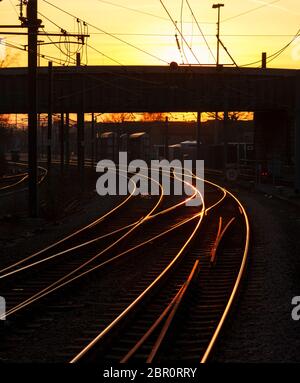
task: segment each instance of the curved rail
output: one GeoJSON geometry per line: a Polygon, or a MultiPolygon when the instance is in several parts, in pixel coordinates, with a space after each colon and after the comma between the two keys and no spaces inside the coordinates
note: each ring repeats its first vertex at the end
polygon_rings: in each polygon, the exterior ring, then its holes
{"type": "MultiPolygon", "coordinates": [[[[113,209],[108,212],[92,223],[70,235],[52,244],[44,249],[25,258],[1,270],[0,271],[0,280],[15,274],[36,266],[60,256],[84,247],[116,233],[132,228],[136,225],[140,225],[145,221],[156,218],[160,215],[163,215],[172,211],[182,206],[195,197],[196,193],[195,191],[190,197],[178,203],[155,214],[153,214],[156,209],[145,217],[143,217],[143,221],[139,220],[116,231],[113,231],[103,236],[98,237],[80,244],[74,247],[71,247],[66,250],[57,253],[38,261],[9,272],[8,271],[40,255],[54,247],[79,234],[86,230],[95,226],[119,209],[130,200],[135,193],[136,189],[136,185],[131,178],[127,177],[133,184],[133,188],[131,193],[128,198],[127,198],[113,209]]],[[[162,186],[155,180],[151,180],[157,183],[162,191],[162,186]]],[[[150,179],[152,178],[141,175],[142,177],[150,179]]],[[[124,170],[119,170],[119,172],[127,172],[124,170]]],[[[174,173],[174,178],[179,178],[174,173]]],[[[187,181],[182,181],[185,183],[189,185],[187,181]]],[[[121,177],[126,178],[122,174],[121,177]]]]}
{"type": "MultiPolygon", "coordinates": [[[[7,272],[10,270],[25,263],[26,262],[52,249],[77,236],[99,224],[122,207],[128,203],[133,196],[136,189],[136,185],[130,178],[129,181],[133,183],[132,193],[123,200],[112,209],[106,213],[101,216],[91,223],[77,230],[71,234],[55,242],[41,250],[15,263],[0,270],[0,279],[2,279],[19,272],[34,266],[44,261],[43,260],[34,263],[26,267],[15,270],[11,272],[7,272]]],[[[70,248],[65,251],[57,253],[44,260],[49,260],[55,257],[66,253],[66,252],[74,250],[83,246],[93,242],[89,241],[83,244],[82,244],[77,247],[70,248]]]]}
{"type": "MultiPolygon", "coordinates": [[[[28,180],[28,173],[23,173],[23,174],[18,175],[23,177],[22,178],[16,182],[10,185],[0,188],[0,192],[1,192],[5,190],[12,189],[28,180]]],[[[39,185],[44,181],[48,174],[48,170],[42,166],[38,166],[38,169],[43,172],[43,173],[39,180],[38,181],[38,185],[39,185]]],[[[22,188],[24,189],[19,189],[6,193],[0,194],[0,197],[4,197],[27,190],[27,188],[22,188]]],[[[24,167],[27,167],[27,164],[16,162],[7,162],[10,164],[16,165],[24,167]]],[[[13,175],[12,178],[14,177],[13,175]]]]}
{"type": "MultiPolygon", "coordinates": [[[[152,210],[136,224],[130,225],[128,227],[134,227],[116,242],[106,248],[100,253],[71,272],[36,294],[28,299],[24,301],[7,312],[6,317],[7,317],[25,307],[47,295],[70,283],[95,270],[108,264],[113,262],[122,256],[127,254],[138,248],[155,240],[167,234],[180,226],[185,224],[198,217],[198,215],[191,218],[173,226],[172,228],[167,230],[155,237],[120,254],[83,273],[70,279],[67,279],[75,274],[80,270],[98,258],[102,254],[110,249],[114,246],[121,240],[128,236],[129,232],[130,233],[138,227],[145,221],[155,218],[156,216],[152,214],[160,204],[163,196],[163,190],[161,185],[159,185],[162,191],[160,198],[158,202],[152,210]]],[[[187,182],[185,181],[195,192],[193,195],[183,201],[186,202],[195,196],[197,192],[195,188],[187,182]]],[[[182,201],[181,203],[175,205],[170,208],[164,210],[163,212],[167,213],[175,207],[175,208],[182,205],[182,201]]],[[[16,271],[24,270],[28,268],[33,265],[28,266],[16,271]]],[[[39,265],[42,261],[34,263],[39,265]]],[[[2,277],[2,278],[13,273],[12,272],[2,277]]],[[[58,255],[57,254],[50,257],[48,257],[52,258],[58,255]]],[[[156,179],[152,181],[157,182],[156,179]]],[[[78,248],[81,246],[79,244],[78,248]]]]}
{"type": "MultiPolygon", "coordinates": [[[[223,198],[206,210],[204,206],[202,212],[196,216],[201,217],[197,224],[196,230],[199,228],[205,213],[217,206],[227,195],[232,197],[238,205],[240,212],[244,215],[246,228],[245,246],[240,269],[231,294],[223,314],[201,361],[205,362],[210,354],[213,347],[217,339],[234,300],[236,293],[241,282],[248,255],[250,235],[250,230],[248,218],[245,210],[240,202],[231,192],[220,186],[209,181],[206,181],[210,184],[223,191],[223,198]]],[[[185,284],[179,290],[166,309],[165,309],[160,317],[136,345],[120,362],[127,362],[130,358],[142,345],[167,315],[168,317],[165,325],[161,331],[157,341],[154,346],[147,360],[148,363],[152,362],[167,332],[175,314],[187,290],[199,267],[199,262],[196,262],[190,276],[185,284]]],[[[165,276],[188,245],[195,234],[195,230],[178,254],[163,272],[157,277],[153,283],[149,286],[107,327],[91,342],[78,354],[72,359],[70,363],[74,363],[78,362],[82,359],[100,342],[125,318],[144,300],[150,291],[156,287],[165,276]]],[[[218,244],[220,240],[225,234],[233,221],[232,218],[223,230],[219,229],[218,244]]]]}
{"type": "Polygon", "coordinates": [[[207,348],[206,351],[201,360],[201,363],[206,363],[208,360],[217,341],[221,331],[232,307],[234,301],[236,297],[241,284],[242,278],[244,274],[246,267],[249,252],[250,236],[250,227],[249,220],[248,216],[244,207],[237,197],[232,194],[231,192],[227,191],[230,196],[237,202],[244,218],[246,229],[246,234],[244,248],[243,256],[239,272],[231,294],[227,304],[217,327],[207,348]]]}
{"type": "Polygon", "coordinates": [[[160,274],[139,296],[107,327],[87,346],[74,358],[72,359],[70,363],[75,363],[79,361],[86,354],[100,341],[108,334],[127,316],[149,295],[161,282],[174,268],[182,257],[198,231],[202,222],[204,216],[205,208],[204,198],[196,188],[192,185],[191,185],[202,200],[202,208],[200,214],[199,212],[197,223],[194,229],[182,247],[173,259],[169,264],[160,274]]]}

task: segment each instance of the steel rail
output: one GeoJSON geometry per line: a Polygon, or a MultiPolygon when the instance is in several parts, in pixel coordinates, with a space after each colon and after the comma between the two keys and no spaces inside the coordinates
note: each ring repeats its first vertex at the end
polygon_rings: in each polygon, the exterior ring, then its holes
{"type": "Polygon", "coordinates": [[[182,257],[198,231],[203,220],[205,208],[204,198],[196,188],[192,185],[191,185],[200,197],[202,201],[202,214],[199,215],[199,219],[196,224],[194,229],[191,234],[187,240],[173,259],[165,269],[161,273],[140,295],[109,325],[91,342],[76,356],[72,359],[70,363],[76,363],[82,358],[100,341],[122,321],[132,311],[144,300],[147,295],[153,291],[170,272],[176,266],[178,262],[182,257]]]}
{"type": "Polygon", "coordinates": [[[242,212],[244,219],[246,228],[246,232],[243,256],[241,264],[238,275],[231,294],[227,304],[222,315],[217,327],[205,352],[200,362],[202,363],[206,363],[211,355],[214,347],[218,339],[225,322],[229,314],[236,297],[241,284],[242,279],[245,271],[248,258],[249,251],[250,237],[250,228],[249,219],[246,211],[244,207],[237,197],[233,194],[228,191],[227,192],[237,203],[242,212]]]}
{"type": "MultiPolygon", "coordinates": [[[[60,285],[55,287],[51,290],[49,290],[49,286],[41,292],[39,292],[37,296],[36,296],[31,297],[28,302],[28,300],[15,307],[8,314],[9,315],[10,315],[14,312],[18,311],[22,308],[39,299],[51,292],[55,291],[59,288],[60,288],[73,281],[94,270],[104,266],[125,254],[128,253],[138,247],[140,246],[138,245],[133,249],[129,249],[129,251],[124,252],[117,256],[112,259],[105,262],[100,265],[96,266],[96,267],[86,271],[78,276],[67,281],[60,285]]],[[[185,220],[185,221],[178,223],[180,224],[175,225],[169,230],[166,231],[169,232],[182,225],[198,217],[199,216],[198,214],[193,217],[185,220]]],[[[161,236],[166,234],[166,232],[165,232],[156,237],[161,237],[161,236]]],[[[148,243],[156,238],[152,238],[145,243],[148,243]]],[[[223,200],[224,196],[223,197],[220,201],[223,200]]],[[[201,218],[202,220],[202,216],[201,214],[201,218]]],[[[58,282],[57,280],[55,284],[58,282]]]]}
{"type": "Polygon", "coordinates": [[[43,290],[19,304],[6,313],[6,318],[12,314],[17,312],[35,302],[67,285],[80,279],[85,276],[102,268],[108,265],[113,263],[123,257],[147,245],[152,243],[182,226],[198,218],[203,214],[199,213],[192,217],[174,225],[169,229],[141,243],[107,260],[92,268],[85,271],[80,274],[73,277],[58,285],[56,285],[49,290],[49,286],[43,290]]]}
{"type": "Polygon", "coordinates": [[[162,187],[159,183],[161,189],[161,193],[160,197],[158,201],[148,214],[144,217],[127,232],[122,236],[99,253],[94,256],[87,261],[82,264],[74,270],[70,272],[50,285],[33,296],[29,298],[23,302],[19,304],[10,310],[7,311],[6,316],[7,317],[18,310],[20,307],[24,307],[28,305],[31,301],[58,284],[63,281],[75,274],[82,269],[97,259],[106,252],[110,250],[126,238],[136,230],[143,222],[147,220],[150,215],[156,210],[163,200],[164,192],[162,187]]]}
{"type": "Polygon", "coordinates": [[[195,262],[191,272],[183,285],[180,290],[180,293],[176,297],[172,306],[170,312],[162,329],[149,355],[146,362],[148,363],[152,363],[154,359],[157,355],[168,332],[171,326],[173,320],[182,302],[185,297],[190,286],[192,282],[196,277],[199,272],[199,258],[195,262]]]}
{"type": "Polygon", "coordinates": [[[218,233],[211,253],[211,257],[210,261],[211,265],[215,265],[217,257],[217,252],[221,242],[225,234],[231,225],[235,220],[236,218],[234,217],[228,222],[223,230],[222,229],[222,217],[220,217],[219,224],[218,233]]]}
{"type": "MultiPolygon", "coordinates": [[[[28,175],[25,175],[22,179],[15,183],[11,185],[5,186],[7,187],[0,188],[0,192],[3,190],[11,189],[19,185],[24,182],[28,179],[28,175]]],[[[28,190],[28,188],[22,188],[24,189],[19,189],[6,193],[0,194],[0,198],[5,197],[18,193],[23,192],[28,190]]],[[[38,185],[39,185],[44,181],[48,174],[48,170],[45,168],[41,166],[38,166],[38,169],[43,171],[44,173],[41,177],[39,181],[38,180],[38,185]]],[[[15,164],[19,166],[23,166],[23,167],[27,166],[27,164],[16,162],[12,163],[15,164]]],[[[13,162],[7,162],[10,164],[13,162]]]]}
{"type": "MultiPolygon", "coordinates": [[[[133,196],[133,194],[136,189],[136,184],[132,180],[128,180],[133,183],[133,192],[126,198],[120,203],[111,210],[100,217],[96,220],[89,224],[83,227],[69,235],[55,242],[43,249],[5,268],[0,270],[0,274],[0,279],[6,277],[1,274],[2,274],[24,263],[29,260],[34,258],[48,251],[70,239],[75,237],[87,230],[95,226],[126,204],[133,196]]],[[[11,275],[12,273],[7,274],[11,275]]]]}
{"type": "MultiPolygon", "coordinates": [[[[122,360],[122,362],[127,362],[128,360],[144,342],[150,335],[158,325],[163,318],[170,312],[167,322],[163,328],[157,342],[148,358],[147,362],[151,362],[156,354],[160,346],[179,305],[178,300],[181,302],[183,295],[184,286],[182,286],[173,299],[169,307],[166,308],[162,314],[140,341],[141,343],[137,344],[135,349],[130,351],[122,360]],[[172,305],[173,309],[170,309],[172,305]]],[[[224,314],[228,314],[231,305],[236,291],[236,287],[240,282],[242,277],[241,270],[244,270],[249,247],[249,223],[247,215],[244,208],[236,197],[227,190],[209,181],[208,183],[217,187],[222,190],[224,194],[219,203],[228,195],[232,197],[237,203],[245,218],[246,228],[246,239],[244,252],[240,271],[237,278],[233,292],[230,297],[224,313],[214,334],[212,339],[216,340],[217,336],[220,332],[224,318],[224,314]]],[[[158,281],[162,274],[129,306],[85,348],[74,358],[70,361],[73,363],[80,361],[98,342],[102,340],[109,331],[131,311],[141,300],[153,285],[158,281]]],[[[234,217],[226,226],[224,230],[220,233],[221,228],[219,227],[218,237],[219,236],[223,237],[225,233],[233,221],[234,217]]],[[[206,355],[212,347],[212,343],[211,341],[205,355],[206,355]]],[[[207,210],[204,207],[204,212],[207,210]]],[[[214,207],[218,205],[217,202],[214,207]]],[[[204,214],[201,215],[203,218],[204,214]]]]}
{"type": "MultiPolygon", "coordinates": [[[[8,267],[4,269],[0,270],[0,280],[20,272],[36,266],[60,256],[89,245],[109,236],[125,230],[132,227],[140,222],[139,220],[131,224],[109,233],[78,245],[74,247],[71,247],[63,251],[54,254],[48,257],[23,267],[17,269],[5,274],[1,275],[1,273],[5,272],[10,269],[19,265],[41,254],[41,252],[36,253],[8,267]]],[[[165,214],[185,204],[190,200],[196,196],[196,192],[188,198],[179,203],[172,206],[168,208],[163,210],[156,214],[152,214],[146,219],[150,220],[155,218],[159,215],[165,214]]],[[[126,200],[114,209],[100,218],[106,218],[106,216],[111,214],[117,209],[122,206],[128,200],[126,200]]],[[[134,189],[131,194],[131,198],[133,196],[136,189],[136,185],[134,182],[134,189]]],[[[172,178],[177,178],[180,180],[175,174],[172,178]]],[[[127,177],[129,181],[133,182],[131,178],[127,177]]],[[[45,252],[48,248],[45,249],[41,251],[45,252]]],[[[118,171],[125,172],[123,169],[118,171]]],[[[141,175],[143,177],[150,178],[145,176],[141,175]]],[[[54,246],[60,243],[58,242],[54,246]]],[[[66,238],[69,239],[69,237],[66,238]]]]}
{"type": "MultiPolygon", "coordinates": [[[[47,287],[33,296],[24,301],[7,312],[6,317],[10,315],[15,312],[16,312],[50,293],[55,291],[64,286],[85,275],[90,272],[94,271],[99,268],[104,266],[133,251],[140,247],[152,242],[157,239],[167,234],[173,230],[191,221],[199,216],[198,214],[191,218],[184,220],[184,221],[174,225],[168,230],[156,236],[151,238],[147,241],[144,241],[143,243],[136,246],[116,256],[85,272],[57,286],[56,285],[62,280],[71,275],[75,273],[88,263],[90,263],[89,261],[82,265],[71,273],[66,276],[55,282],[51,285],[47,287]]],[[[197,194],[196,188],[192,185],[189,186],[194,189],[197,194]]],[[[152,216],[150,211],[149,220],[152,216]]],[[[157,182],[156,180],[153,181],[157,182]]]]}

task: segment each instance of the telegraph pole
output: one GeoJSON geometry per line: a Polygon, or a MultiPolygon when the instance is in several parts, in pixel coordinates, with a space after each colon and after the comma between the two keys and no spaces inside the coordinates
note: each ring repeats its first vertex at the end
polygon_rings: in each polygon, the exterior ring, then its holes
{"type": "Polygon", "coordinates": [[[217,3],[219,4],[213,4],[212,8],[214,9],[218,9],[218,13],[217,30],[217,36],[216,34],[217,40],[217,68],[219,65],[220,47],[220,11],[221,7],[224,7],[224,4],[223,4],[217,3]]]}
{"type": "Polygon", "coordinates": [[[37,158],[37,78],[38,31],[41,22],[38,19],[37,4],[37,0],[28,0],[27,7],[28,37],[28,167],[29,199],[29,213],[31,217],[38,217],[38,181],[37,158]]]}

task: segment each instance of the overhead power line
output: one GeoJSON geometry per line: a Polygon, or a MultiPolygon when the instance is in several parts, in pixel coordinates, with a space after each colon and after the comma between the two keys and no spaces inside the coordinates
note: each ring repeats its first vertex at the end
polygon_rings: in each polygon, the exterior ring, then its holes
{"type": "Polygon", "coordinates": [[[160,2],[170,19],[176,29],[182,38],[184,42],[189,49],[193,56],[196,60],[199,65],[201,65],[200,61],[199,60],[190,46],[181,32],[176,23],[172,17],[168,10],[164,4],[162,0],[160,0],[160,2]]]}
{"type": "MultiPolygon", "coordinates": [[[[184,4],[184,0],[182,0],[181,5],[180,20],[181,42],[180,49],[182,56],[182,60],[184,64],[184,58],[188,64],[188,60],[186,55],[184,46],[183,41],[183,14],[184,4]]],[[[176,32],[176,39],[178,39],[178,37],[176,32]]],[[[179,44],[179,40],[178,40],[178,44],[179,44]]]]}
{"type": "Polygon", "coordinates": [[[169,21],[167,18],[154,14],[136,9],[126,6],[114,3],[109,1],[103,0],[97,0],[100,2],[106,4],[123,9],[133,12],[156,18],[161,20],[168,21],[169,21]]]}
{"type": "Polygon", "coordinates": [[[123,64],[107,55],[102,52],[96,48],[88,44],[86,45],[91,49],[95,51],[104,57],[105,57],[111,61],[116,63],[117,64],[121,66],[125,66],[123,64]]]}
{"type": "MultiPolygon", "coordinates": [[[[223,37],[292,37],[295,35],[293,34],[222,34],[223,37]]],[[[132,36],[153,37],[172,37],[175,35],[168,33],[164,33],[166,34],[160,33],[129,33],[131,32],[125,33],[126,32],[120,33],[115,33],[111,32],[112,35],[119,36],[132,36]]],[[[200,37],[203,35],[201,34],[185,34],[186,37],[200,37]]],[[[89,32],[90,35],[106,35],[106,33],[98,32],[89,32]]],[[[214,37],[215,39],[215,34],[204,34],[206,38],[207,37],[214,37]]]]}
{"type": "Polygon", "coordinates": [[[188,0],[186,0],[186,2],[189,8],[193,18],[194,19],[199,30],[202,36],[209,51],[216,63],[216,59],[209,45],[205,36],[197,19],[192,9],[188,0]]]}
{"type": "Polygon", "coordinates": [[[43,1],[47,4],[66,14],[71,17],[83,21],[88,25],[93,28],[103,33],[108,36],[112,37],[112,38],[117,40],[124,44],[133,48],[157,60],[166,64],[169,64],[169,62],[137,46],[106,31],[92,24],[81,19],[69,12],[52,3],[47,0],[41,0],[43,1]]]}
{"type": "Polygon", "coordinates": [[[19,19],[19,15],[17,10],[12,1],[13,0],[9,0],[9,1],[11,5],[14,10],[14,11],[17,15],[17,16],[19,19]]]}
{"type": "MultiPolygon", "coordinates": [[[[19,50],[24,52],[28,52],[28,48],[25,46],[19,43],[15,43],[4,41],[0,39],[0,44],[8,47],[14,49],[19,50]],[[16,45],[17,44],[19,45],[16,45]]],[[[61,59],[51,56],[43,54],[37,53],[38,57],[42,58],[49,61],[53,61],[56,64],[65,66],[65,63],[61,59]]]]}
{"type": "MultiPolygon", "coordinates": [[[[119,4],[111,2],[112,1],[102,0],[97,0],[100,2],[104,4],[110,5],[116,7],[127,10],[133,12],[148,16],[152,17],[165,21],[169,21],[169,19],[152,13],[143,11],[138,9],[133,8],[119,4]]],[[[215,24],[212,22],[201,22],[204,24],[215,24]]]]}
{"type": "Polygon", "coordinates": [[[266,3],[257,7],[249,9],[249,10],[235,15],[222,20],[222,23],[229,21],[234,19],[248,14],[258,10],[272,5],[282,0],[275,0],[269,3],[266,3]]]}
{"type": "MultiPolygon", "coordinates": [[[[267,63],[269,63],[276,59],[278,57],[300,36],[300,29],[299,29],[292,39],[280,49],[268,56],[267,63]]],[[[254,65],[261,63],[261,60],[259,60],[246,64],[242,65],[242,67],[246,67],[254,65]]]]}

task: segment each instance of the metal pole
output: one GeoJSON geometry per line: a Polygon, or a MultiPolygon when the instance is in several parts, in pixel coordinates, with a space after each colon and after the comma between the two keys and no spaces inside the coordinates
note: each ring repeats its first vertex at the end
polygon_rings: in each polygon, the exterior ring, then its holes
{"type": "Polygon", "coordinates": [[[64,147],[64,113],[61,113],[60,128],[59,136],[60,142],[60,163],[61,173],[65,172],[64,171],[64,158],[65,154],[64,147]]]}
{"type": "Polygon", "coordinates": [[[262,52],[262,68],[265,69],[267,68],[267,54],[266,52],[262,52]]]}
{"type": "Polygon", "coordinates": [[[216,34],[217,40],[217,67],[219,66],[220,48],[220,13],[221,7],[224,7],[224,4],[223,4],[217,3],[219,4],[213,4],[212,8],[217,9],[218,9],[218,13],[217,30],[217,36],[216,34]]]}
{"type": "Polygon", "coordinates": [[[196,159],[199,160],[200,160],[201,144],[201,112],[198,112],[197,115],[197,150],[196,159]]]}
{"type": "Polygon", "coordinates": [[[29,206],[29,215],[32,217],[38,217],[38,182],[37,159],[37,83],[37,39],[38,29],[37,6],[37,0],[28,0],[27,8],[28,28],[28,162],[29,206]]]}
{"type": "MultiPolygon", "coordinates": [[[[80,81],[81,85],[81,95],[79,103],[79,110],[77,114],[77,156],[78,170],[81,188],[84,189],[84,99],[83,90],[84,92],[83,85],[83,79],[82,77],[80,81]]],[[[81,63],[81,57],[80,53],[77,53],[76,58],[76,63],[78,68],[80,67],[81,63]]]]}
{"type": "Polygon", "coordinates": [[[97,121],[97,117],[95,117],[95,122],[96,136],[95,151],[95,155],[96,163],[98,162],[100,158],[99,157],[99,150],[100,136],[100,132],[101,134],[99,124],[97,121]]]}
{"type": "Polygon", "coordinates": [[[219,135],[219,122],[218,124],[219,118],[219,112],[217,112],[219,111],[215,112],[215,118],[214,135],[214,144],[216,145],[220,143],[219,140],[220,142],[219,135]]]}
{"type": "Polygon", "coordinates": [[[224,116],[223,127],[224,134],[223,139],[224,137],[224,174],[226,175],[227,166],[228,158],[228,112],[227,108],[224,112],[224,116]]]}
{"type": "Polygon", "coordinates": [[[65,162],[68,167],[70,163],[70,120],[69,113],[66,113],[65,128],[65,162]]]}
{"type": "Polygon", "coordinates": [[[219,66],[220,47],[220,7],[218,7],[218,14],[217,31],[217,66],[219,66]]]}
{"type": "Polygon", "coordinates": [[[166,117],[165,122],[165,159],[168,160],[169,160],[169,121],[168,117],[166,117]]]}
{"type": "Polygon", "coordinates": [[[94,167],[95,163],[95,115],[96,114],[92,113],[91,134],[91,159],[92,167],[94,167]]]}

